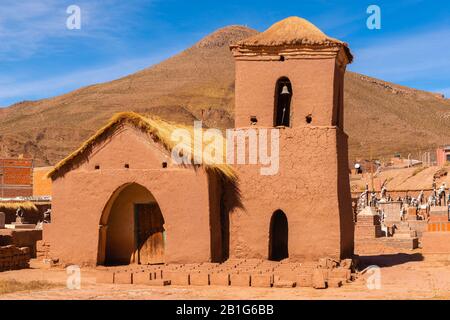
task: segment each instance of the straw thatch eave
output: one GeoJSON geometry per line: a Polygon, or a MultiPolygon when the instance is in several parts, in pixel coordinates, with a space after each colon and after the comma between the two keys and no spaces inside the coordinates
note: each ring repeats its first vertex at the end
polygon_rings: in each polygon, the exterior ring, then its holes
{"type": "MultiPolygon", "coordinates": [[[[178,129],[186,129],[187,132],[193,132],[193,128],[191,127],[168,122],[157,118],[148,118],[134,112],[122,112],[114,115],[106,125],[101,128],[92,136],[87,140],[76,150],[56,165],[53,170],[46,175],[53,180],[61,177],[81,163],[87,160],[96,145],[106,140],[120,127],[124,125],[129,125],[147,134],[156,142],[163,146],[169,153],[178,144],[170,139],[173,130],[178,129]]],[[[235,172],[232,167],[224,163],[214,163],[211,161],[201,165],[209,172],[213,172],[227,179],[236,180],[235,172]]],[[[200,165],[194,165],[194,153],[191,149],[189,153],[191,162],[195,167],[200,165]]],[[[224,139],[220,135],[219,139],[224,139]]],[[[188,145],[186,149],[190,148],[188,145]]]]}
{"type": "Polygon", "coordinates": [[[35,204],[29,201],[21,202],[14,202],[0,201],[0,211],[3,210],[16,210],[19,208],[21,208],[26,211],[32,211],[37,212],[38,210],[35,204]]]}

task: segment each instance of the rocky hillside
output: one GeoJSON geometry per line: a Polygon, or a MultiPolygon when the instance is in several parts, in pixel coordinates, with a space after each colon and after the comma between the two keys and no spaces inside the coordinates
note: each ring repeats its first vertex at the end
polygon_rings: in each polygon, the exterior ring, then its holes
{"type": "MultiPolygon", "coordinates": [[[[35,101],[25,101],[0,110],[0,156],[13,156],[25,154],[35,157],[37,165],[53,165],[74,149],[94,132],[114,113],[120,111],[135,111],[148,114],[154,114],[166,119],[191,124],[193,119],[202,119],[206,125],[224,128],[233,126],[234,89],[234,62],[228,47],[230,43],[254,35],[257,31],[241,26],[231,26],[219,30],[203,39],[194,46],[163,62],[126,77],[111,82],[93,85],[54,98],[35,101]]],[[[369,156],[369,149],[376,156],[429,148],[437,144],[450,143],[450,101],[431,93],[414,90],[349,72],[346,79],[345,97],[346,117],[346,130],[350,137],[350,157],[369,156]]]]}

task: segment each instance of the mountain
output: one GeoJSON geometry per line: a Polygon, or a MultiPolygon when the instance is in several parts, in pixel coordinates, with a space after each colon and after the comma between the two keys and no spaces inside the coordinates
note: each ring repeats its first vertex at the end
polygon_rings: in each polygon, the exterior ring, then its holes
{"type": "MultiPolygon", "coordinates": [[[[63,95],[37,101],[24,101],[0,110],[0,157],[22,154],[33,156],[36,160],[36,165],[53,165],[75,149],[109,119],[113,113],[121,111],[134,111],[146,114],[154,114],[168,120],[191,124],[194,119],[202,119],[207,126],[225,128],[233,126],[234,91],[234,60],[228,47],[230,43],[255,35],[257,31],[241,26],[230,26],[218,30],[188,49],[158,64],[115,81],[85,87],[63,95]]],[[[345,85],[346,131],[349,135],[350,149],[350,158],[376,156],[389,156],[396,152],[406,153],[429,149],[434,146],[450,142],[450,101],[438,95],[401,86],[354,73],[348,72],[345,85]]]]}

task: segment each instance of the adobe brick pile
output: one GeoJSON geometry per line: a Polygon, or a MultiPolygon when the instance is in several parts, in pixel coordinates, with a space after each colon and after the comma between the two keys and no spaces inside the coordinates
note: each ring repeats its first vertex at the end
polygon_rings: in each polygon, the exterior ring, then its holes
{"type": "Polygon", "coordinates": [[[25,247],[29,248],[30,257],[35,258],[37,253],[36,250],[36,242],[42,239],[42,230],[30,229],[17,230],[7,229],[0,229],[0,246],[13,245],[17,247],[25,247]]]}
{"type": "Polygon", "coordinates": [[[0,246],[0,272],[3,271],[23,269],[29,267],[30,251],[28,247],[19,248],[13,245],[6,246],[0,246]]]}
{"type": "Polygon", "coordinates": [[[336,261],[332,259],[325,258],[316,263],[275,262],[257,259],[231,259],[221,264],[211,263],[150,266],[135,266],[108,268],[97,271],[97,283],[122,284],[134,284],[164,286],[168,285],[179,286],[225,286],[248,287],[274,287],[281,288],[304,287],[312,287],[318,289],[324,289],[328,287],[339,287],[355,278],[352,260],[336,261]]]}

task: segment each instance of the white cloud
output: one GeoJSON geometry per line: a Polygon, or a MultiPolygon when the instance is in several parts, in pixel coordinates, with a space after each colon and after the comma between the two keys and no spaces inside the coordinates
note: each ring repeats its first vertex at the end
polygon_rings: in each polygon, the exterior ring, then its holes
{"type": "Polygon", "coordinates": [[[450,42],[446,39],[450,39],[450,29],[446,28],[431,30],[419,33],[413,32],[407,35],[399,36],[387,39],[382,39],[364,48],[354,48],[355,62],[350,68],[352,70],[387,80],[394,81],[404,81],[417,80],[418,78],[427,79],[431,77],[437,78],[447,79],[450,72],[450,60],[448,57],[450,50],[450,42]]]}
{"type": "Polygon", "coordinates": [[[69,71],[60,76],[55,76],[32,81],[24,81],[7,77],[0,77],[0,99],[6,100],[18,97],[33,97],[33,99],[47,98],[56,94],[60,94],[74,90],[85,86],[117,79],[138,71],[159,62],[168,56],[172,55],[178,49],[174,49],[167,52],[161,52],[156,55],[122,60],[107,66],[100,66],[88,69],[69,71]]]}
{"type": "Polygon", "coordinates": [[[0,60],[19,60],[31,57],[36,53],[54,50],[64,46],[62,40],[72,37],[100,38],[112,41],[118,40],[115,36],[122,31],[125,26],[130,27],[133,21],[129,13],[138,9],[136,3],[144,0],[133,0],[127,1],[111,0],[107,2],[99,0],[20,0],[2,0],[0,4],[0,60]],[[66,20],[69,15],[66,12],[67,7],[73,3],[81,7],[82,30],[67,30],[66,25],[66,20]]]}

